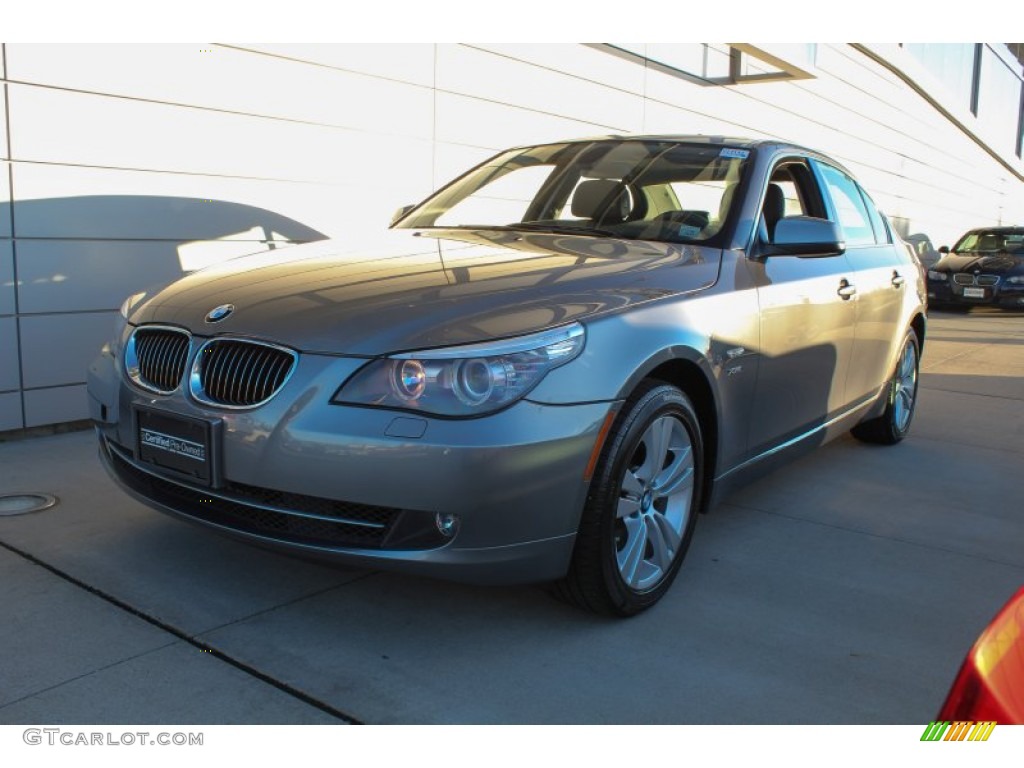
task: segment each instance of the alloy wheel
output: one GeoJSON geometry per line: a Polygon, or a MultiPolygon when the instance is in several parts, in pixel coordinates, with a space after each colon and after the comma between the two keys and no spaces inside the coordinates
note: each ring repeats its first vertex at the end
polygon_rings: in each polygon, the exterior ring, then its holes
{"type": "Polygon", "coordinates": [[[639,592],[653,588],[664,578],[681,547],[683,535],[692,512],[694,489],[694,459],[692,442],[686,426],[674,415],[663,415],[652,421],[641,437],[623,475],[614,528],[616,560],[620,576],[628,587],[639,592]]]}
{"type": "Polygon", "coordinates": [[[894,425],[899,432],[904,432],[907,428],[913,411],[918,371],[917,360],[917,347],[909,338],[904,347],[899,366],[893,384],[893,413],[894,425]]]}

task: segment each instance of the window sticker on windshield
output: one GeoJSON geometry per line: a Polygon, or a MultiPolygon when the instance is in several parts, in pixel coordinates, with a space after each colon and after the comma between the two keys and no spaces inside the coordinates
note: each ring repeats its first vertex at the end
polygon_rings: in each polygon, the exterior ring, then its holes
{"type": "Polygon", "coordinates": [[[731,158],[745,159],[751,154],[749,150],[734,148],[723,148],[720,153],[720,157],[731,158]]]}
{"type": "Polygon", "coordinates": [[[679,227],[679,235],[685,237],[697,237],[702,231],[700,227],[684,224],[679,227]]]}

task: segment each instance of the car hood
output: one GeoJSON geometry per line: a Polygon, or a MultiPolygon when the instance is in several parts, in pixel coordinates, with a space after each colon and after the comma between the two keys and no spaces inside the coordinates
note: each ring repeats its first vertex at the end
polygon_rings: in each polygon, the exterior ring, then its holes
{"type": "Polygon", "coordinates": [[[527,333],[622,310],[630,306],[713,285],[717,278],[722,252],[697,246],[568,235],[490,230],[391,230],[375,242],[364,246],[327,241],[275,250],[238,259],[186,276],[142,301],[129,314],[131,324],[160,323],[185,327],[198,336],[239,335],[274,341],[302,351],[369,356],[475,342],[527,333]],[[231,303],[235,311],[217,323],[204,320],[213,307],[231,303]]]}
{"type": "Polygon", "coordinates": [[[1018,271],[1024,272],[1024,257],[1003,253],[995,253],[964,252],[946,254],[931,268],[934,270],[952,272],[967,272],[1000,275],[1018,271]]]}

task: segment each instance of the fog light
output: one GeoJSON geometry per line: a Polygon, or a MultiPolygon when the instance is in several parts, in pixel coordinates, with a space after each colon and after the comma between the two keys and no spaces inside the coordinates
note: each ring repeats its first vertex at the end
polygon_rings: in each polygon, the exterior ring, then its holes
{"type": "Polygon", "coordinates": [[[458,532],[460,521],[459,515],[447,513],[435,513],[435,523],[438,530],[441,534],[447,538],[451,538],[458,532]]]}

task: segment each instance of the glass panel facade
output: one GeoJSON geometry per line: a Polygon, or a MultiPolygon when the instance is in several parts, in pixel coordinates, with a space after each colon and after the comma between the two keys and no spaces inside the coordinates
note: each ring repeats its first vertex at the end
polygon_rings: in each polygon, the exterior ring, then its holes
{"type": "Polygon", "coordinates": [[[977,116],[985,131],[995,143],[996,148],[1002,151],[1017,152],[1020,128],[1021,78],[990,47],[984,46],[981,63],[977,116]]]}
{"type": "MultiPolygon", "coordinates": [[[[650,59],[683,72],[700,77],[704,77],[705,65],[705,53],[706,45],[702,43],[649,43],[646,47],[646,55],[650,59]]],[[[643,47],[635,46],[631,50],[643,51],[643,47]]]]}
{"type": "Polygon", "coordinates": [[[967,108],[971,107],[971,102],[976,43],[904,43],[904,48],[922,63],[925,67],[947,90],[953,98],[956,106],[967,108]]]}
{"type": "Polygon", "coordinates": [[[616,47],[643,56],[653,61],[688,74],[704,79],[723,80],[730,76],[730,48],[727,44],[705,43],[661,43],[637,44],[615,43],[616,47]]]}

